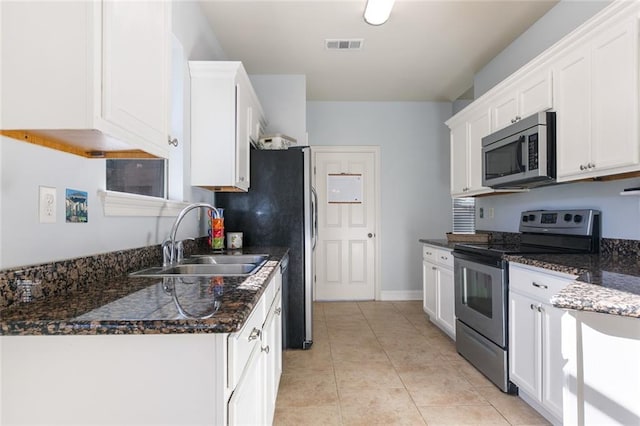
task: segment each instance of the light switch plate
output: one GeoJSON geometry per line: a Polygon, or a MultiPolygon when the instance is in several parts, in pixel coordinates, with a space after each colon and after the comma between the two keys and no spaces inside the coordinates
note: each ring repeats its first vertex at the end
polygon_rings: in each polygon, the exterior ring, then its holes
{"type": "Polygon", "coordinates": [[[39,219],[40,223],[56,223],[56,203],[57,199],[56,194],[56,188],[52,187],[40,186],[39,189],[39,219]]]}

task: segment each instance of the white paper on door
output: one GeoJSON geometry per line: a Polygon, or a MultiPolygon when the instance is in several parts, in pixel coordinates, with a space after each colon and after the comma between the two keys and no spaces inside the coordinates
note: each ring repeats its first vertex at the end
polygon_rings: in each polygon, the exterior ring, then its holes
{"type": "Polygon", "coordinates": [[[363,181],[362,174],[327,174],[327,194],[328,203],[333,204],[337,203],[344,204],[361,204],[363,199],[363,181]]]}

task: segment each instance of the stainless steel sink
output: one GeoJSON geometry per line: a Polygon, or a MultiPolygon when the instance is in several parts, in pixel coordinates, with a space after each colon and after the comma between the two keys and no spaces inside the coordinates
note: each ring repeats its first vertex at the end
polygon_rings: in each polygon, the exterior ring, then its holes
{"type": "Polygon", "coordinates": [[[252,273],[254,269],[258,269],[260,265],[254,264],[181,264],[165,268],[162,272],[163,275],[177,275],[200,276],[223,275],[248,275],[252,273]]]}
{"type": "Polygon", "coordinates": [[[217,254],[215,255],[198,255],[187,258],[178,264],[164,267],[154,267],[131,273],[130,276],[139,277],[167,277],[190,276],[200,277],[215,276],[246,276],[251,275],[258,271],[267,260],[270,255],[231,255],[217,254]]]}
{"type": "Polygon", "coordinates": [[[217,264],[221,265],[228,264],[262,264],[268,259],[269,255],[263,254],[249,254],[233,255],[216,254],[212,255],[195,255],[185,259],[180,264],[217,264]]]}

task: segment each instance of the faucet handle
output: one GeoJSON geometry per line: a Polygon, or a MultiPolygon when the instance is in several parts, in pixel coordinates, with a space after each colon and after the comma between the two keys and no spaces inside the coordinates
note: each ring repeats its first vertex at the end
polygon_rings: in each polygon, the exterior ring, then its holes
{"type": "Polygon", "coordinates": [[[167,240],[164,240],[161,246],[163,259],[163,266],[167,266],[171,264],[173,260],[173,253],[174,249],[173,242],[169,239],[165,239],[167,240]]]}
{"type": "Polygon", "coordinates": [[[191,241],[195,241],[195,239],[190,237],[183,240],[178,241],[174,244],[176,244],[175,248],[176,254],[176,262],[181,262],[184,258],[184,242],[189,240],[191,241]]]}

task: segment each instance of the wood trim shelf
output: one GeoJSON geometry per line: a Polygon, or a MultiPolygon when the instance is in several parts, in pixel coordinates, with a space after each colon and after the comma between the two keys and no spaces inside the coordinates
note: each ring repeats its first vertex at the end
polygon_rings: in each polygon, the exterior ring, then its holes
{"type": "Polygon", "coordinates": [[[134,150],[122,149],[125,145],[95,130],[45,130],[39,131],[17,130],[0,130],[0,134],[17,140],[30,143],[52,149],[65,152],[87,158],[157,158],[157,157],[141,150],[134,150]],[[73,141],[70,141],[66,138],[58,137],[52,134],[57,134],[69,136],[73,134],[73,141]]]}

